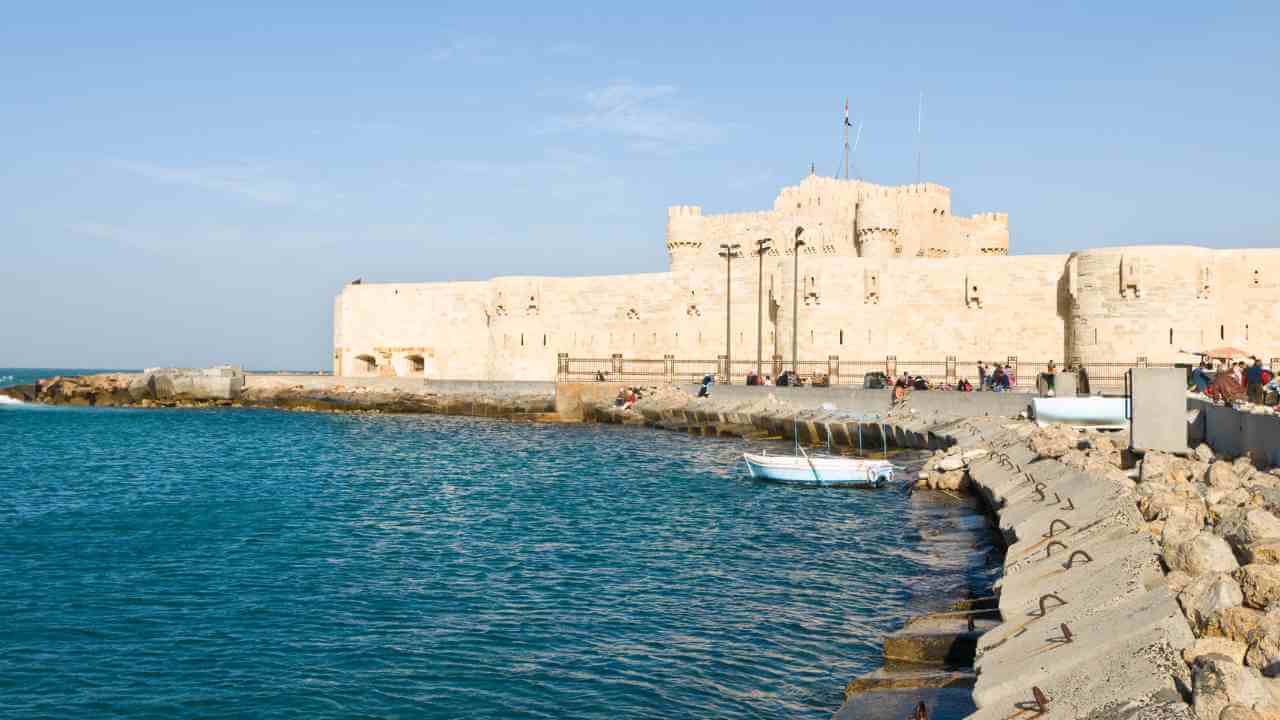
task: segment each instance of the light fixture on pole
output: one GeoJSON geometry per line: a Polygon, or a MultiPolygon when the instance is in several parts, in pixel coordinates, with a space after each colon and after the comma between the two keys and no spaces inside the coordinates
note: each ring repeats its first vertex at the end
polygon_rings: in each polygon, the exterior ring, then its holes
{"type": "Polygon", "coordinates": [[[756,371],[758,375],[762,374],[762,339],[763,317],[763,258],[765,253],[771,249],[772,238],[763,238],[756,241],[759,263],[757,308],[758,312],[757,333],[757,340],[756,371]]]}
{"type": "Polygon", "coordinates": [[[794,261],[793,270],[793,304],[792,365],[793,383],[798,376],[798,358],[797,354],[798,342],[798,261],[801,247],[807,244],[800,238],[804,231],[803,227],[796,227],[794,235],[795,239],[793,247],[794,261]]]}
{"type": "Polygon", "coordinates": [[[731,345],[731,263],[733,258],[741,255],[739,243],[727,244],[720,244],[721,250],[718,254],[726,259],[726,352],[725,379],[726,383],[732,384],[731,345]]]}

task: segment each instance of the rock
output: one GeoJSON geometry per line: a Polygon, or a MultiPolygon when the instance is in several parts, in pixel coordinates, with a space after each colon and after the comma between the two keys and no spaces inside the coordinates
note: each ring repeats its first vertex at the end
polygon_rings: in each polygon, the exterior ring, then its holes
{"type": "Polygon", "coordinates": [[[1204,479],[1206,465],[1197,461],[1179,457],[1155,451],[1149,451],[1144,454],[1140,467],[1140,482],[1161,482],[1172,485],[1204,479]]]}
{"type": "Polygon", "coordinates": [[[1224,707],[1218,716],[1218,720],[1269,720],[1267,716],[1258,711],[1244,705],[1234,703],[1224,707]]]}
{"type": "Polygon", "coordinates": [[[1244,643],[1218,637],[1198,638],[1193,645],[1183,649],[1183,659],[1189,665],[1193,665],[1196,659],[1209,654],[1215,654],[1227,657],[1234,663],[1242,665],[1245,661],[1245,655],[1248,648],[1244,643]]]}
{"type": "Polygon", "coordinates": [[[1161,545],[1166,548],[1172,548],[1172,546],[1192,540],[1204,529],[1200,518],[1191,514],[1181,513],[1169,517],[1164,523],[1160,537],[1161,545]]]}
{"type": "Polygon", "coordinates": [[[1211,616],[1205,621],[1201,634],[1207,637],[1223,637],[1248,644],[1250,634],[1262,626],[1265,622],[1266,614],[1261,611],[1241,606],[1228,608],[1218,612],[1211,616]]]}
{"type": "Polygon", "coordinates": [[[1214,531],[1228,541],[1235,549],[1242,550],[1247,546],[1267,540],[1280,540],[1280,521],[1272,513],[1261,509],[1241,508],[1223,514],[1219,519],[1214,531]]]}
{"type": "Polygon", "coordinates": [[[1273,615],[1269,615],[1258,629],[1251,633],[1244,661],[1247,665],[1256,669],[1265,676],[1270,677],[1280,676],[1280,624],[1273,615]]]}
{"type": "Polygon", "coordinates": [[[970,480],[966,471],[962,470],[956,470],[958,471],[946,472],[932,478],[933,487],[938,489],[954,491],[967,491],[970,486],[970,480]]]}
{"type": "Polygon", "coordinates": [[[1206,443],[1200,443],[1194,450],[1194,455],[1200,462],[1211,463],[1214,459],[1214,454],[1211,448],[1206,443]]]}
{"type": "Polygon", "coordinates": [[[1238,571],[1237,575],[1244,598],[1244,605],[1263,610],[1273,603],[1280,600],[1280,566],[1264,564],[1251,564],[1245,566],[1238,571]]]}
{"type": "MultiPolygon", "coordinates": [[[[1190,624],[1198,632],[1202,632],[1226,611],[1241,606],[1243,602],[1243,594],[1239,584],[1228,574],[1222,573],[1215,575],[1208,575],[1197,578],[1187,585],[1177,596],[1177,600],[1190,624]]],[[[1240,642],[1245,642],[1245,635],[1234,639],[1240,642]]]]}
{"type": "Polygon", "coordinates": [[[1206,475],[1206,481],[1212,487],[1221,488],[1229,491],[1240,487],[1241,480],[1232,464],[1224,461],[1219,461],[1211,464],[1206,475]]]}
{"type": "Polygon", "coordinates": [[[1264,540],[1244,546],[1239,552],[1241,561],[1248,564],[1280,565],[1280,539],[1274,540],[1264,540]]]}
{"type": "Polygon", "coordinates": [[[1257,671],[1232,662],[1223,656],[1210,654],[1199,658],[1192,670],[1192,683],[1193,705],[1196,717],[1202,720],[1219,720],[1224,709],[1233,704],[1248,708],[1265,707],[1271,703],[1271,695],[1257,671]]]}
{"type": "Polygon", "coordinates": [[[1068,427],[1060,425],[1049,425],[1032,433],[1028,440],[1031,450],[1036,453],[1039,458],[1060,458],[1070,450],[1077,448],[1080,441],[1078,432],[1068,427]]]}
{"type": "Polygon", "coordinates": [[[936,468],[944,472],[959,470],[963,468],[965,463],[963,456],[959,454],[955,454],[943,458],[935,464],[936,468]]]}
{"type": "Polygon", "coordinates": [[[1164,548],[1164,561],[1171,570],[1180,570],[1194,577],[1214,573],[1229,573],[1238,569],[1238,564],[1229,544],[1221,538],[1207,531],[1201,531],[1189,540],[1164,548]]]}
{"type": "Polygon", "coordinates": [[[1184,589],[1194,581],[1194,578],[1181,571],[1170,571],[1165,578],[1166,584],[1174,595],[1181,593],[1184,589]]]}
{"type": "Polygon", "coordinates": [[[1207,516],[1207,512],[1204,502],[1199,498],[1190,498],[1168,491],[1160,491],[1139,498],[1139,509],[1144,519],[1149,521],[1159,519],[1167,520],[1178,515],[1185,515],[1193,522],[1202,526],[1207,516]]]}

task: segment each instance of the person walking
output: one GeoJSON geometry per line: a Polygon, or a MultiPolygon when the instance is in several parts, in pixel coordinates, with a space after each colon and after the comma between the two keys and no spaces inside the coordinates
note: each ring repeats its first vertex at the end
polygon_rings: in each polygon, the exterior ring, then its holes
{"type": "Polygon", "coordinates": [[[977,369],[979,380],[978,390],[984,390],[987,386],[987,369],[983,361],[979,361],[978,364],[977,369]]]}

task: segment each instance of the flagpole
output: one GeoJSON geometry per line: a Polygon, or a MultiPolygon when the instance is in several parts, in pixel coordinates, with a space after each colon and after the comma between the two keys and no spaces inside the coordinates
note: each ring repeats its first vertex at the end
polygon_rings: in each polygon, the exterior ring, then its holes
{"type": "Polygon", "coordinates": [[[844,161],[844,167],[845,179],[849,180],[849,159],[850,153],[848,133],[850,127],[848,99],[846,96],[844,108],[843,135],[844,161]]]}

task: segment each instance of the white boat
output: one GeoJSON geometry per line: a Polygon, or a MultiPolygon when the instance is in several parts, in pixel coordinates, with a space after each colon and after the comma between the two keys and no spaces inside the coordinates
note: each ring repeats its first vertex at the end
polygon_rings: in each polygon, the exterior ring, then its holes
{"type": "Polygon", "coordinates": [[[795,456],[744,453],[744,459],[752,477],[786,483],[822,486],[856,486],[879,487],[892,481],[894,476],[894,465],[888,461],[826,456],[810,456],[800,448],[795,456]]]}

